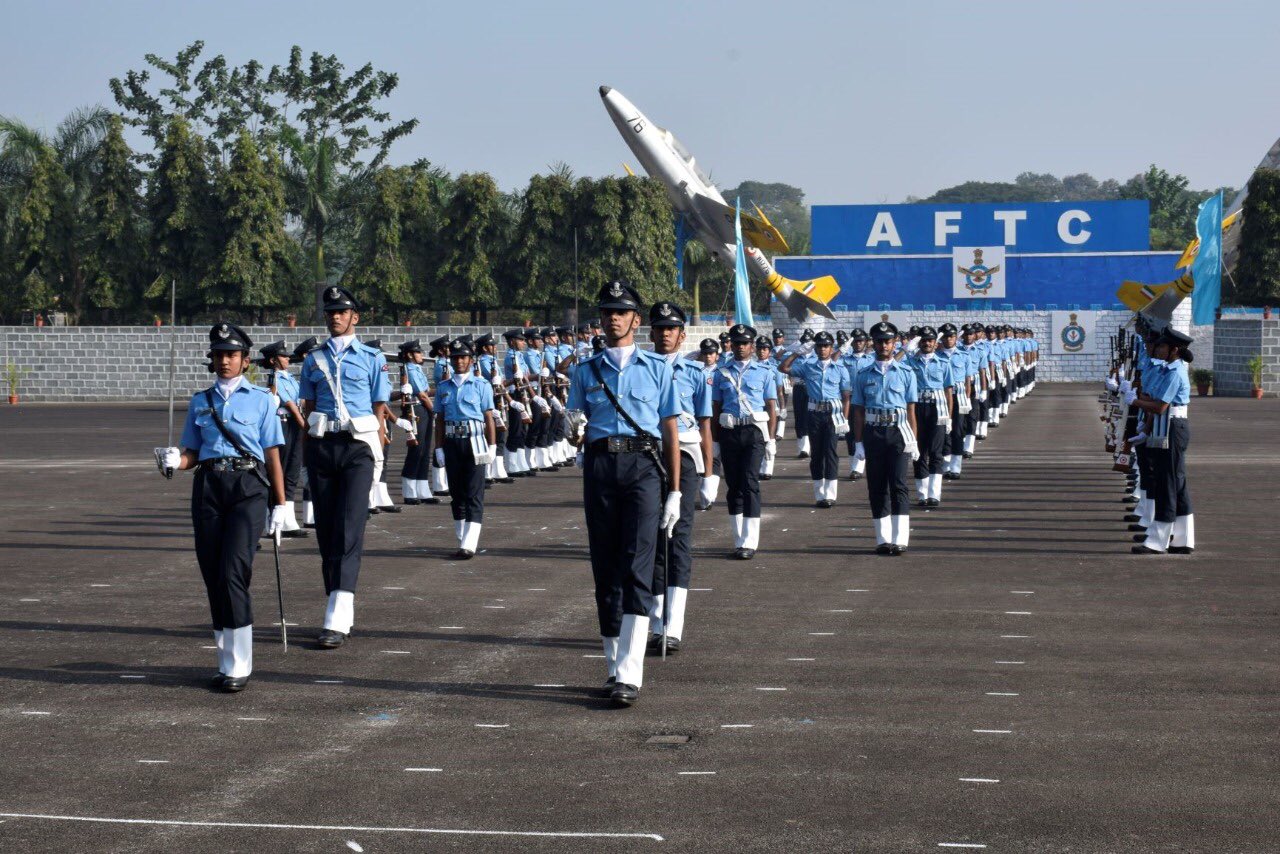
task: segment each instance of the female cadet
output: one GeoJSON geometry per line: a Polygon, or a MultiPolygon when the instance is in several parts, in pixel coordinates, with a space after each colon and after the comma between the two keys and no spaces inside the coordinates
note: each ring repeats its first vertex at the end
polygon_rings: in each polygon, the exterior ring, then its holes
{"type": "Polygon", "coordinates": [[[301,476],[303,443],[306,429],[306,422],[301,412],[299,400],[299,382],[288,372],[292,358],[285,342],[281,340],[259,349],[262,359],[260,364],[271,371],[269,388],[273,390],[276,396],[277,414],[280,420],[285,443],[280,452],[285,488],[285,524],[282,533],[284,537],[297,538],[309,536],[309,532],[302,528],[296,517],[292,500],[301,476]]]}
{"type": "Polygon", "coordinates": [[[917,385],[916,418],[918,428],[915,432],[919,454],[914,463],[918,507],[934,507],[940,504],[945,456],[950,432],[950,418],[954,408],[955,375],[950,360],[937,356],[937,332],[931,325],[917,328],[917,350],[902,362],[914,371],[917,385]]]}
{"type": "Polygon", "coordinates": [[[459,548],[452,557],[462,560],[470,559],[476,553],[483,519],[483,505],[487,467],[495,452],[495,426],[492,415],[494,400],[491,384],[472,372],[473,349],[467,341],[455,338],[448,346],[452,375],[437,386],[435,403],[436,419],[436,449],[434,454],[436,466],[446,469],[450,486],[451,506],[459,548]]]}
{"type": "Polygon", "coordinates": [[[816,507],[826,509],[835,505],[839,478],[837,439],[848,432],[848,420],[851,392],[851,382],[847,370],[834,356],[834,340],[828,331],[820,331],[814,337],[812,347],[803,344],[794,346],[781,364],[780,370],[799,382],[805,388],[808,414],[807,425],[811,447],[810,468],[816,507]]]}
{"type": "Polygon", "coordinates": [[[1190,385],[1187,364],[1190,359],[1190,337],[1169,327],[1157,339],[1152,351],[1151,365],[1143,375],[1143,393],[1129,401],[1142,410],[1145,423],[1144,432],[1151,476],[1150,494],[1154,504],[1153,519],[1141,541],[1131,549],[1135,554],[1190,554],[1194,548],[1194,518],[1186,480],[1185,457],[1190,438],[1188,415],[1190,385]]]}
{"type": "Polygon", "coordinates": [[[221,322],[210,329],[210,356],[217,379],[213,387],[192,396],[179,447],[155,448],[156,463],[167,478],[178,469],[196,469],[192,494],[192,513],[197,557],[209,600],[219,667],[210,687],[233,693],[244,689],[252,670],[252,610],[249,590],[258,537],[271,493],[270,535],[283,531],[286,516],[284,479],[278,450],[285,442],[272,397],[265,389],[251,384],[243,376],[250,363],[251,340],[239,327],[221,322]]]}
{"type": "Polygon", "coordinates": [[[434,431],[434,420],[428,380],[422,365],[426,360],[418,339],[413,339],[399,345],[399,360],[404,366],[404,373],[399,392],[402,408],[410,421],[416,423],[416,444],[409,446],[401,473],[402,496],[404,505],[436,504],[440,501],[432,493],[430,482],[431,442],[434,431]]]}
{"type": "Polygon", "coordinates": [[[919,456],[915,441],[915,403],[917,396],[916,373],[894,357],[897,329],[892,323],[879,322],[870,329],[876,361],[860,370],[853,380],[852,397],[855,456],[867,459],[866,478],[877,541],[876,554],[898,556],[904,554],[909,544],[909,507],[907,477],[908,463],[919,456]]]}

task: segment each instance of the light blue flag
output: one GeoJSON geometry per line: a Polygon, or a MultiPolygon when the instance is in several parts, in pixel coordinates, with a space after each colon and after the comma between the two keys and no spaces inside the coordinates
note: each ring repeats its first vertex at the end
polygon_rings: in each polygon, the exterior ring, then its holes
{"type": "Polygon", "coordinates": [[[748,273],[746,255],[742,235],[740,215],[740,199],[735,202],[735,228],[736,250],[735,279],[735,322],[755,326],[750,303],[750,281],[748,273]]]}
{"type": "Polygon", "coordinates": [[[1191,271],[1194,282],[1194,289],[1191,295],[1192,303],[1192,323],[1196,325],[1212,325],[1221,300],[1221,274],[1223,197],[1220,191],[1200,205],[1197,218],[1196,229],[1199,245],[1197,253],[1191,264],[1191,271]]]}

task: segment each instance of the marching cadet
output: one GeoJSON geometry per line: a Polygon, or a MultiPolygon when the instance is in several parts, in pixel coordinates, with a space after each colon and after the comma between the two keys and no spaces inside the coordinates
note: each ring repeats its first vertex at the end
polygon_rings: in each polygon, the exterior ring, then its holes
{"type": "Polygon", "coordinates": [[[665,359],[672,369],[679,410],[677,421],[681,460],[679,484],[680,503],[679,518],[666,541],[666,547],[657,549],[654,580],[662,579],[650,616],[649,652],[660,652],[665,633],[667,653],[679,651],[683,633],[692,562],[692,539],[695,499],[708,485],[700,476],[710,472],[712,463],[710,418],[711,410],[710,392],[700,365],[680,356],[680,349],[685,340],[686,317],[680,307],[670,302],[658,302],[649,311],[650,337],[656,353],[665,359]]]}
{"type": "Polygon", "coordinates": [[[915,401],[917,397],[916,372],[894,358],[897,329],[892,323],[879,322],[869,330],[874,346],[875,361],[859,371],[853,382],[852,395],[855,454],[867,459],[866,478],[877,541],[876,554],[898,556],[906,553],[909,543],[909,492],[907,480],[908,464],[919,454],[915,440],[915,401]]]}
{"type": "MultiPolygon", "coordinates": [[[[773,357],[771,341],[763,336],[759,336],[756,340],[756,354],[758,362],[769,368],[772,372],[774,377],[774,385],[779,403],[784,399],[787,377],[779,368],[780,363],[773,357]]],[[[776,459],[776,440],[779,439],[783,423],[782,408],[780,403],[778,409],[779,414],[777,419],[779,434],[774,436],[775,442],[775,452],[770,454],[767,447],[761,464],[760,475],[761,480],[772,480],[776,459]]]]}
{"type": "Polygon", "coordinates": [[[474,354],[470,342],[456,337],[447,347],[452,370],[449,379],[437,386],[435,400],[436,434],[435,466],[449,469],[451,508],[459,547],[452,557],[461,560],[471,559],[476,553],[483,520],[485,482],[488,465],[496,451],[496,433],[492,412],[494,405],[492,385],[473,373],[472,364],[474,354]]]}
{"type": "Polygon", "coordinates": [[[944,455],[944,465],[943,480],[960,480],[965,450],[966,433],[973,409],[973,378],[976,373],[969,352],[958,344],[958,329],[954,324],[946,323],[938,330],[941,336],[939,353],[951,362],[954,385],[954,409],[952,413],[951,426],[944,455]]]}
{"type": "Polygon", "coordinates": [[[812,347],[798,344],[783,361],[779,369],[804,385],[807,399],[809,437],[811,442],[810,469],[816,507],[824,509],[835,506],[839,477],[837,441],[848,432],[848,420],[851,392],[851,382],[847,370],[834,356],[834,340],[829,332],[821,331],[815,335],[812,347]]]}
{"type": "MultiPolygon", "coordinates": [[[[374,475],[369,500],[369,511],[371,516],[380,513],[399,513],[403,510],[395,504],[390,495],[387,483],[387,471],[394,434],[390,427],[398,426],[405,430],[406,434],[413,435],[414,431],[410,422],[403,419],[396,419],[389,407],[383,407],[377,415],[385,421],[382,431],[383,450],[382,459],[375,461],[374,475]]],[[[387,381],[390,388],[390,365],[387,358],[388,354],[382,350],[380,339],[371,339],[364,344],[383,354],[383,372],[388,374],[387,381]]]]}
{"type": "Polygon", "coordinates": [[[730,335],[728,331],[723,331],[718,335],[718,339],[720,347],[719,360],[723,362],[727,362],[731,356],[730,335]]]}
{"type": "MultiPolygon", "coordinates": [[[[786,424],[789,417],[788,408],[788,392],[790,377],[777,371],[781,383],[778,389],[778,397],[776,402],[777,412],[777,425],[774,437],[776,441],[781,441],[785,438],[786,424]]],[[[780,357],[785,348],[785,334],[781,328],[774,328],[771,333],[770,361],[776,369],[780,364],[780,357]]],[[[768,473],[772,476],[772,462],[768,473]]]]}
{"type": "MultiPolygon", "coordinates": [[[[311,529],[315,528],[313,503],[311,499],[305,464],[301,470],[303,516],[302,525],[303,529],[311,529]]],[[[301,364],[309,353],[321,346],[315,337],[308,337],[298,344],[291,355],[291,363],[301,364]]],[[[300,410],[305,411],[305,401],[299,396],[297,403],[300,410]]],[[[305,434],[303,440],[305,443],[305,434]]]]}
{"type": "Polygon", "coordinates": [[[630,284],[616,280],[599,291],[597,305],[605,331],[606,349],[573,369],[568,409],[585,417],[583,472],[584,505],[598,616],[607,670],[605,690],[617,707],[635,704],[643,681],[643,669],[653,597],[656,539],[660,529],[671,537],[681,513],[681,456],[678,418],[680,406],[672,369],[663,356],[637,348],[633,337],[641,322],[639,295],[630,284]]]}
{"type": "MultiPolygon", "coordinates": [[[[963,354],[966,360],[967,388],[970,398],[970,410],[963,420],[963,437],[961,455],[961,461],[972,458],[975,450],[979,426],[985,419],[982,400],[984,396],[983,388],[984,364],[981,353],[976,343],[976,335],[972,324],[964,324],[960,330],[961,335],[960,342],[957,346],[957,352],[963,354]]],[[[953,461],[953,470],[956,475],[960,474],[961,466],[953,461]]]]}
{"type": "Polygon", "coordinates": [[[744,324],[736,324],[729,331],[733,357],[716,368],[712,390],[713,418],[712,432],[720,447],[724,476],[727,486],[727,504],[735,539],[735,548],[730,557],[742,560],[752,560],[759,545],[761,506],[759,475],[761,461],[766,453],[776,454],[776,382],[773,370],[753,358],[756,329],[744,324]]]}
{"type": "Polygon", "coordinates": [[[403,377],[399,394],[405,419],[415,425],[416,444],[409,445],[401,472],[402,497],[404,505],[438,504],[440,500],[431,493],[430,472],[432,457],[432,440],[434,432],[434,415],[429,382],[423,367],[425,357],[419,341],[415,339],[402,343],[399,347],[399,359],[403,367],[403,377]]]}
{"type": "Polygon", "coordinates": [[[267,391],[250,383],[242,377],[249,365],[251,340],[239,327],[219,322],[210,330],[210,352],[217,380],[213,386],[192,396],[179,446],[154,449],[158,468],[168,478],[177,470],[195,469],[191,507],[196,553],[209,601],[219,668],[210,685],[216,690],[235,693],[245,688],[252,670],[253,622],[250,585],[259,532],[271,503],[269,533],[282,532],[286,518],[284,477],[279,455],[284,439],[274,403],[267,391]]]}
{"type": "Polygon", "coordinates": [[[536,475],[530,456],[530,434],[533,421],[532,404],[533,395],[529,382],[529,374],[524,354],[527,344],[524,329],[514,328],[504,334],[508,348],[504,358],[503,373],[509,398],[508,413],[508,440],[507,449],[511,454],[508,464],[508,471],[515,477],[531,477],[536,475]]]}
{"type": "Polygon", "coordinates": [[[917,438],[918,458],[913,462],[917,494],[917,507],[935,507],[940,505],[944,463],[950,432],[950,420],[954,407],[955,380],[950,361],[937,355],[937,330],[929,325],[917,328],[916,352],[903,361],[915,372],[917,391],[913,432],[917,438]]]}
{"type": "Polygon", "coordinates": [[[515,480],[508,474],[505,463],[507,432],[505,413],[506,408],[504,398],[506,393],[496,356],[496,340],[491,333],[487,333],[476,339],[475,344],[480,350],[476,358],[479,376],[491,385],[495,403],[492,413],[495,429],[494,457],[489,466],[487,480],[498,483],[511,483],[515,480]]]}
{"type": "MultiPolygon", "coordinates": [[[[697,504],[699,510],[704,511],[710,508],[716,500],[723,470],[718,441],[712,441],[712,465],[710,470],[704,474],[697,504]]],[[[709,392],[714,383],[715,370],[719,361],[720,349],[719,343],[716,339],[706,338],[700,342],[698,351],[694,358],[700,366],[709,392]]]]}
{"type": "Polygon", "coordinates": [[[1135,443],[1145,446],[1149,460],[1148,468],[1150,484],[1146,489],[1154,504],[1154,516],[1141,540],[1132,550],[1135,554],[1191,554],[1195,546],[1194,517],[1186,479],[1186,452],[1190,439],[1188,412],[1190,393],[1188,363],[1192,357],[1189,347],[1193,339],[1169,326],[1157,337],[1151,350],[1150,367],[1143,373],[1143,389],[1140,395],[1131,390],[1126,393],[1126,401],[1140,409],[1144,415],[1145,437],[1135,443]]]}
{"type": "Polygon", "coordinates": [[[531,474],[544,473],[551,470],[546,460],[544,446],[547,429],[549,425],[550,407],[542,393],[544,361],[542,333],[538,328],[532,328],[525,331],[524,335],[527,346],[520,353],[530,391],[528,407],[532,420],[526,438],[526,444],[531,474]]]}
{"type": "Polygon", "coordinates": [[[330,339],[306,358],[302,371],[300,395],[306,400],[305,412],[309,427],[304,456],[314,503],[317,536],[328,603],[318,641],[321,648],[338,648],[348,639],[354,620],[354,597],[358,579],[375,461],[381,458],[386,426],[379,414],[385,411],[390,392],[383,354],[359,341],[356,332],[361,305],[347,289],[335,285],[324,291],[324,310],[330,339]]]}
{"type": "Polygon", "coordinates": [[[277,413],[281,423],[284,440],[280,453],[285,492],[284,512],[285,518],[282,536],[292,538],[308,537],[310,532],[302,528],[296,517],[293,500],[301,474],[302,462],[302,448],[306,424],[299,407],[298,382],[289,372],[291,355],[284,341],[278,341],[259,349],[265,367],[271,370],[270,386],[277,399],[277,413]]]}
{"type": "MultiPolygon", "coordinates": [[[[450,375],[450,367],[448,357],[449,337],[441,336],[429,341],[428,357],[433,360],[431,379],[433,389],[437,388],[440,384],[448,379],[450,375]]],[[[429,493],[434,497],[447,497],[450,493],[446,469],[432,465],[428,477],[429,493]]],[[[434,437],[434,428],[432,432],[434,437]]]]}
{"type": "MultiPolygon", "coordinates": [[[[794,429],[796,438],[797,454],[797,459],[809,459],[811,443],[810,443],[808,427],[809,418],[807,390],[803,381],[790,377],[792,388],[791,402],[794,413],[794,429]]],[[[812,329],[805,328],[799,338],[797,343],[802,346],[811,346],[814,339],[814,333],[812,329]]]]}
{"type": "MultiPolygon", "coordinates": [[[[859,327],[851,330],[847,353],[841,357],[841,361],[849,377],[851,385],[859,370],[875,361],[874,356],[868,348],[870,339],[865,330],[859,327]]],[[[859,457],[855,452],[855,441],[851,428],[846,434],[847,451],[850,462],[849,480],[856,481],[864,477],[866,463],[865,456],[859,457]]]]}

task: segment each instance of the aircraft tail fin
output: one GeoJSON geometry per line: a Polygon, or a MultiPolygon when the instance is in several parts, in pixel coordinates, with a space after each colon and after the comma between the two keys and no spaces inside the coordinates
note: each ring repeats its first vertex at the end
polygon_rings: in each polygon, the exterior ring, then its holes
{"type": "Polygon", "coordinates": [[[798,321],[803,321],[810,312],[835,320],[834,316],[827,304],[839,294],[840,288],[833,276],[825,276],[805,281],[790,280],[775,272],[766,280],[766,285],[785,307],[793,318],[798,321]]]}

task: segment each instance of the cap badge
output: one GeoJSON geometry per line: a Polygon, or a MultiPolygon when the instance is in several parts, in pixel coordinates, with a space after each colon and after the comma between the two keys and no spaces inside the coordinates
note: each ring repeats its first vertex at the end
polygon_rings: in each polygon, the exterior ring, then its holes
{"type": "Polygon", "coordinates": [[[610,296],[617,298],[623,296],[623,289],[620,283],[615,281],[611,285],[609,291],[610,296]]]}
{"type": "Polygon", "coordinates": [[[225,324],[218,326],[217,332],[218,336],[223,339],[228,338],[230,333],[229,330],[225,324]]]}
{"type": "Polygon", "coordinates": [[[672,309],[670,305],[666,303],[661,303],[658,308],[658,312],[661,316],[668,317],[672,315],[672,309]]]}
{"type": "Polygon", "coordinates": [[[339,289],[335,287],[329,289],[327,294],[327,298],[331,300],[335,300],[339,299],[341,295],[339,289]]]}

